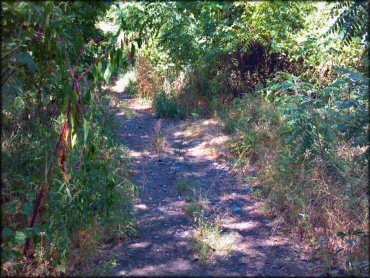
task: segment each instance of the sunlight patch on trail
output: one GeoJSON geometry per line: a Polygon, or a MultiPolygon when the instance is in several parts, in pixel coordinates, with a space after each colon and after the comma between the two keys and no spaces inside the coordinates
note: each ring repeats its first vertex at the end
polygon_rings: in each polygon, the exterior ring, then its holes
{"type": "Polygon", "coordinates": [[[152,243],[148,242],[138,242],[136,243],[130,244],[128,247],[128,248],[133,249],[145,248],[149,247],[152,243]]]}
{"type": "MultiPolygon", "coordinates": [[[[171,270],[176,270],[179,272],[184,272],[188,271],[192,269],[192,266],[189,261],[187,261],[183,259],[178,259],[174,261],[169,261],[169,263],[164,264],[144,266],[145,267],[133,269],[130,274],[136,276],[136,275],[141,276],[146,275],[144,276],[151,275],[152,275],[165,272],[171,270]]],[[[118,275],[126,275],[126,271],[121,271],[116,274],[118,275]]]]}
{"type": "Polygon", "coordinates": [[[118,78],[114,85],[114,86],[110,87],[113,92],[120,93],[124,92],[130,83],[136,80],[136,74],[134,70],[130,70],[132,71],[129,71],[123,75],[119,77],[118,78]]]}
{"type": "Polygon", "coordinates": [[[129,153],[130,157],[136,158],[140,158],[145,156],[149,156],[147,155],[151,154],[147,151],[142,152],[138,152],[133,150],[130,150],[129,153]]]}
{"type": "Polygon", "coordinates": [[[245,222],[227,223],[223,223],[222,226],[224,228],[230,229],[243,231],[247,231],[251,230],[256,229],[260,226],[261,226],[261,223],[256,221],[247,221],[249,222],[245,222]]]}

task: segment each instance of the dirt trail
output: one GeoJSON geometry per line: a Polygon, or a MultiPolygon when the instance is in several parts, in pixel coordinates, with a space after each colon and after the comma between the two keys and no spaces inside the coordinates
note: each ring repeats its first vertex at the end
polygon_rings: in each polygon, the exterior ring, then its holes
{"type": "Polygon", "coordinates": [[[141,189],[142,197],[134,203],[135,215],[138,221],[139,233],[138,238],[127,240],[108,251],[118,257],[118,265],[113,270],[112,275],[180,276],[254,276],[258,275],[275,276],[312,276],[309,263],[299,258],[298,250],[291,245],[286,238],[272,233],[272,220],[259,212],[259,203],[252,197],[248,188],[239,185],[237,177],[230,171],[227,165],[222,164],[202,153],[203,137],[187,138],[183,136],[186,129],[192,126],[191,122],[157,119],[152,113],[150,107],[143,105],[141,101],[124,97],[127,107],[136,115],[128,117],[128,112],[117,115],[124,125],[121,134],[123,143],[129,148],[135,171],[134,181],[141,189]],[[219,218],[222,229],[237,235],[236,249],[229,254],[213,253],[207,268],[202,268],[192,241],[196,228],[194,222],[185,212],[189,204],[179,195],[176,186],[181,179],[197,183],[208,202],[208,210],[219,218]],[[159,125],[163,126],[160,132],[166,136],[167,145],[163,151],[156,153],[152,145],[159,125]]]}

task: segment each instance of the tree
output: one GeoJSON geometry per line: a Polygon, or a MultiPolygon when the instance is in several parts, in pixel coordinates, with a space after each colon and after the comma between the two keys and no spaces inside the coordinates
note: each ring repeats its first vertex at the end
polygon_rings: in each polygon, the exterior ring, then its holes
{"type": "Polygon", "coordinates": [[[354,1],[345,1],[341,2],[334,6],[332,11],[332,15],[339,15],[335,22],[329,31],[332,32],[342,33],[343,35],[342,40],[347,46],[355,37],[359,37],[365,40],[366,45],[369,39],[368,36],[368,30],[369,18],[368,14],[369,8],[369,1],[359,0],[354,1]]]}

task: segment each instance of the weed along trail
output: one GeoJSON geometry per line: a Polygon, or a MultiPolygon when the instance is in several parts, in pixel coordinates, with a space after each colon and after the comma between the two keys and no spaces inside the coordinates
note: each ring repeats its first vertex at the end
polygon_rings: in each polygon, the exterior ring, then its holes
{"type": "Polygon", "coordinates": [[[272,220],[260,213],[258,202],[253,199],[248,188],[239,185],[237,177],[232,173],[227,165],[214,157],[210,148],[224,143],[225,137],[216,121],[203,119],[188,121],[179,121],[156,118],[148,104],[144,101],[123,96],[120,100],[122,109],[117,115],[122,124],[122,141],[129,149],[133,167],[133,182],[140,188],[141,196],[134,201],[134,212],[138,226],[138,233],[137,237],[126,240],[109,250],[109,256],[116,259],[110,275],[163,275],[168,276],[179,275],[183,276],[236,275],[311,275],[309,263],[301,259],[298,251],[283,237],[272,231],[272,220]]]}

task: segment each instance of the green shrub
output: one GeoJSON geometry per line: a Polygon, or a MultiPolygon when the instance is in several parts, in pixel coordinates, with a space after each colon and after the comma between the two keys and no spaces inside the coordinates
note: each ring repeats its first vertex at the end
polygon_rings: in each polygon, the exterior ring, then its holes
{"type": "Polygon", "coordinates": [[[191,190],[192,186],[188,181],[184,180],[180,181],[177,185],[177,192],[182,195],[186,194],[187,193],[191,193],[191,190]]]}
{"type": "Polygon", "coordinates": [[[204,209],[201,203],[199,202],[192,202],[188,208],[187,207],[186,214],[187,214],[192,217],[197,216],[199,216],[202,211],[203,209],[204,211],[204,209]]]}
{"type": "Polygon", "coordinates": [[[65,177],[59,168],[55,168],[52,186],[48,189],[45,201],[47,206],[43,205],[38,221],[33,230],[28,227],[33,213],[33,209],[40,187],[40,183],[43,179],[42,173],[49,158],[44,153],[50,153],[57,136],[55,131],[60,131],[63,117],[56,118],[54,127],[42,124],[36,120],[26,129],[20,130],[17,137],[13,139],[3,130],[2,155],[3,160],[2,169],[3,177],[2,181],[6,188],[2,193],[6,196],[2,205],[2,227],[3,237],[1,260],[12,265],[11,273],[20,273],[31,269],[23,269],[21,264],[15,262],[22,257],[23,247],[27,238],[32,238],[36,260],[32,266],[33,270],[41,274],[66,272],[71,266],[85,262],[95,254],[98,243],[102,241],[112,241],[135,233],[135,222],[131,214],[131,196],[136,193],[128,178],[129,161],[126,149],[121,144],[116,133],[114,115],[107,106],[108,101],[102,101],[96,108],[96,121],[91,123],[94,131],[90,145],[87,150],[81,170],[77,171],[73,169],[78,162],[82,151],[81,147],[72,149],[67,165],[70,170],[69,182],[66,182],[65,177]],[[27,131],[29,127],[33,132],[27,131]]]}
{"type": "Polygon", "coordinates": [[[173,97],[166,95],[166,93],[162,92],[157,95],[156,96],[153,101],[155,110],[158,117],[177,119],[184,119],[185,117],[185,110],[184,108],[179,106],[178,101],[173,97]]]}
{"type": "Polygon", "coordinates": [[[367,220],[368,214],[366,209],[368,205],[367,167],[368,163],[365,158],[369,150],[363,139],[367,136],[368,116],[364,113],[367,102],[364,97],[368,84],[365,77],[346,70],[344,78],[339,78],[330,87],[318,88],[297,78],[294,83],[289,75],[287,84],[279,80],[278,85],[273,82],[262,92],[265,99],[257,96],[249,96],[235,102],[224,120],[231,122],[235,131],[230,147],[236,158],[234,163],[245,174],[251,164],[258,169],[258,180],[254,192],[266,199],[269,208],[283,219],[290,229],[302,235],[310,242],[320,247],[328,267],[338,264],[345,265],[345,261],[349,262],[346,267],[353,273],[362,273],[367,267],[361,263],[366,257],[368,246],[366,236],[359,236],[350,245],[337,236],[338,233],[350,234],[354,231],[361,231],[364,235],[368,234],[367,220]],[[338,250],[337,245],[343,246],[338,250]]]}
{"type": "Polygon", "coordinates": [[[129,96],[133,97],[137,96],[138,92],[138,82],[136,81],[131,81],[128,86],[126,90],[126,91],[129,96]]]}

